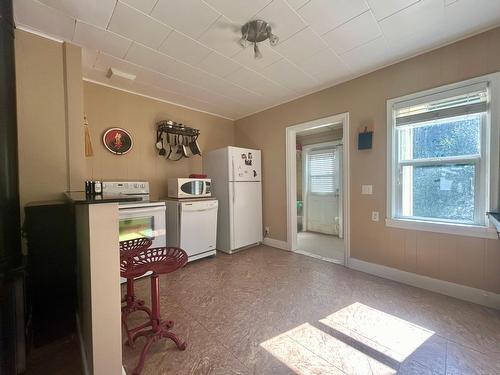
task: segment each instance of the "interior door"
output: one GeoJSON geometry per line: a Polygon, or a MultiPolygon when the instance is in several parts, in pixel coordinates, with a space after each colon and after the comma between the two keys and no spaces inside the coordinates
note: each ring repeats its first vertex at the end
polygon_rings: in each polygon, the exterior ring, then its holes
{"type": "Polygon", "coordinates": [[[306,155],[307,160],[306,173],[307,186],[306,225],[308,231],[316,232],[333,235],[338,235],[340,219],[339,212],[339,163],[337,150],[333,148],[314,150],[308,151],[306,155]]]}
{"type": "Polygon", "coordinates": [[[230,192],[232,199],[232,234],[231,248],[235,249],[254,244],[262,241],[262,195],[260,182],[232,182],[230,185],[230,192]]]}

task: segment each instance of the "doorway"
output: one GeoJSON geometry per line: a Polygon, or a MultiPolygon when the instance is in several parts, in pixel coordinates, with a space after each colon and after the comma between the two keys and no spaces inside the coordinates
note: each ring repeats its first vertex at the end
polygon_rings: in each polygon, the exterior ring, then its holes
{"type": "Polygon", "coordinates": [[[287,149],[288,243],[290,250],[310,256],[340,264],[346,264],[349,256],[348,189],[348,143],[343,141],[348,139],[348,114],[342,114],[289,127],[286,132],[287,149]]]}

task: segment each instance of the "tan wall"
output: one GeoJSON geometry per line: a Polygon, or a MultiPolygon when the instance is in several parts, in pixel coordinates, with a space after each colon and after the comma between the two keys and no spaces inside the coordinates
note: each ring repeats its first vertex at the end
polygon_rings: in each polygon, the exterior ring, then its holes
{"type": "Polygon", "coordinates": [[[20,198],[22,208],[28,202],[33,201],[57,199],[61,198],[61,193],[67,190],[67,172],[65,118],[65,101],[62,44],[16,29],[15,38],[18,132],[19,170],[20,198]]]}
{"type": "Polygon", "coordinates": [[[80,187],[84,179],[85,168],[82,119],[83,113],[83,105],[81,71],[81,48],[70,44],[57,42],[20,30],[15,30],[16,75],[18,124],[19,175],[21,208],[29,201],[60,199],[63,192],[71,188],[80,187]]]}
{"type": "Polygon", "coordinates": [[[202,159],[199,155],[177,161],[171,161],[159,156],[155,147],[156,138],[155,123],[159,120],[170,119],[201,130],[199,142],[203,152],[234,144],[234,127],[232,121],[211,115],[158,101],[88,82],[84,82],[84,110],[89,122],[94,151],[94,157],[87,158],[88,175],[96,179],[109,180],[146,180],[150,182],[151,194],[153,198],[165,197],[167,193],[167,178],[172,177],[185,177],[192,173],[202,173],[202,159]],[[127,154],[119,156],[114,155],[107,151],[102,144],[101,139],[103,133],[107,128],[116,126],[124,128],[131,133],[134,141],[133,149],[127,154]]]}
{"type": "Polygon", "coordinates": [[[500,241],[387,228],[383,221],[371,222],[371,211],[379,211],[381,219],[385,217],[386,205],[386,100],[392,98],[446,84],[494,72],[500,71],[500,27],[493,30],[394,65],[345,83],[236,121],[236,141],[239,146],[263,149],[263,179],[264,225],[270,226],[270,237],[279,240],[286,240],[285,127],[349,111],[351,132],[350,142],[351,176],[351,256],[360,259],[432,277],[500,293],[500,241]],[[373,149],[368,151],[356,151],[357,127],[373,123],[375,131],[373,149]],[[374,184],[374,194],[370,196],[360,194],[361,184],[374,184]]]}

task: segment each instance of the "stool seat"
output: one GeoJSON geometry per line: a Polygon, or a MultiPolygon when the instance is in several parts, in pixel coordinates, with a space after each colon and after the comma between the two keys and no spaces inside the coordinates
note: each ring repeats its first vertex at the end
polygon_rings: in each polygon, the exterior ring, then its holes
{"type": "Polygon", "coordinates": [[[187,263],[188,257],[186,253],[182,249],[174,247],[163,247],[159,248],[154,248],[142,249],[132,257],[128,258],[122,258],[120,262],[120,272],[123,278],[133,278],[141,276],[148,272],[153,272],[153,274],[163,274],[172,272],[182,267],[187,263]]]}

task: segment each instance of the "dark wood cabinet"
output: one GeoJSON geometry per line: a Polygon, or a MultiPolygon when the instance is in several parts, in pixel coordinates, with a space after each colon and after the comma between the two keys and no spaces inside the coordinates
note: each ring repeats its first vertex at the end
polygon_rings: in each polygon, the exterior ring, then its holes
{"type": "Polygon", "coordinates": [[[25,208],[26,218],[24,228],[28,246],[27,287],[30,324],[29,331],[34,346],[38,347],[60,338],[67,336],[75,331],[76,281],[76,245],[74,207],[66,202],[54,201],[52,202],[36,202],[28,204],[25,208]]]}

